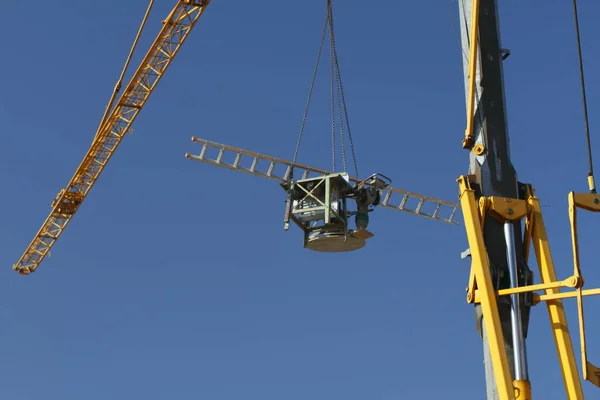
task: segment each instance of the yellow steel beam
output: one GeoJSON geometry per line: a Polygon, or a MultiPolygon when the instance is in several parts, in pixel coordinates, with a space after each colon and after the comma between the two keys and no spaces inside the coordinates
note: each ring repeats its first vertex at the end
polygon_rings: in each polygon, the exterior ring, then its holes
{"type": "Polygon", "coordinates": [[[98,178],[116,149],[160,80],[206,7],[210,0],[179,0],[163,23],[162,28],[113,109],[106,119],[106,123],[101,126],[90,148],[65,189],[62,189],[52,204],[52,210],[33,240],[13,268],[22,274],[28,274],[35,271],[65,228],[98,178]]]}
{"type": "Polygon", "coordinates": [[[460,191],[460,201],[470,249],[474,274],[481,297],[481,304],[486,332],[488,336],[490,350],[497,388],[500,400],[514,399],[514,390],[507,357],[499,314],[483,234],[481,227],[478,205],[475,195],[475,191],[471,189],[467,176],[461,176],[458,180],[460,191]]]}
{"type": "MultiPolygon", "coordinates": [[[[557,280],[540,206],[532,188],[528,187],[528,201],[497,197],[481,198],[476,202],[474,192],[470,187],[469,178],[465,176],[458,179],[461,190],[461,204],[468,234],[472,260],[467,299],[468,303],[480,303],[483,309],[485,321],[488,314],[492,320],[485,323],[494,325],[494,314],[489,314],[489,306],[496,307],[496,296],[502,296],[544,290],[545,294],[533,294],[533,305],[546,301],[567,394],[570,400],[583,399],[583,393],[577,369],[569,330],[561,299],[576,297],[578,302],[583,371],[584,379],[600,387],[600,369],[588,361],[585,346],[585,331],[582,300],[585,296],[600,295],[600,289],[582,290],[583,282],[579,260],[576,226],[576,208],[580,207],[590,211],[600,211],[600,197],[596,194],[570,194],[569,201],[573,243],[574,265],[574,275],[561,281],[557,280]],[[495,290],[491,284],[489,272],[485,274],[489,267],[485,249],[482,232],[486,214],[502,221],[515,221],[527,216],[525,223],[524,243],[527,259],[529,254],[529,246],[533,245],[539,267],[542,283],[514,288],[495,290]],[[574,292],[560,294],[560,287],[576,288],[574,292]],[[480,285],[480,278],[487,281],[480,285]]],[[[529,381],[512,381],[515,399],[531,399],[531,386],[529,381]]],[[[506,359],[503,346],[495,349],[490,345],[494,363],[503,364],[506,359]]],[[[495,348],[499,339],[503,340],[501,328],[495,329],[486,325],[486,332],[492,333],[490,340],[495,348]]],[[[503,373],[494,365],[494,371],[497,381],[507,383],[499,375],[503,373]]]]}
{"type": "Polygon", "coordinates": [[[574,275],[578,277],[581,283],[576,293],[577,301],[582,364],[583,378],[597,386],[600,387],[600,369],[588,361],[587,356],[585,328],[583,305],[583,292],[581,287],[583,283],[580,264],[579,251],[577,228],[577,208],[581,208],[593,212],[600,212],[600,196],[595,193],[580,193],[570,192],[568,197],[569,201],[569,213],[571,230],[574,265],[574,275]]]}
{"type": "MultiPolygon", "coordinates": [[[[572,292],[565,292],[549,294],[544,294],[540,295],[534,294],[533,302],[538,303],[542,301],[546,301],[576,297],[578,296],[578,292],[574,291],[572,292]]],[[[595,289],[582,290],[582,296],[600,295],[600,288],[595,289]]]]}
{"type": "Polygon", "coordinates": [[[576,283],[575,277],[571,277],[564,280],[555,282],[536,284],[526,286],[522,286],[515,288],[502,289],[497,292],[499,296],[521,293],[524,293],[533,291],[551,289],[563,287],[575,287],[576,283]]]}
{"type": "MultiPolygon", "coordinates": [[[[546,303],[552,330],[562,372],[563,380],[569,400],[579,400],[583,399],[583,392],[574,354],[570,333],[562,302],[560,299],[547,300],[546,303]]],[[[531,207],[531,213],[528,219],[532,224],[532,235],[531,239],[538,263],[540,277],[543,283],[551,283],[557,281],[556,273],[553,262],[544,221],[542,216],[541,209],[538,198],[531,194],[528,200],[531,207]]],[[[559,288],[550,288],[545,290],[547,295],[559,294],[559,288]]]]}
{"type": "Polygon", "coordinates": [[[472,5],[470,45],[468,73],[469,82],[467,98],[467,125],[465,133],[465,137],[462,143],[462,148],[468,148],[472,147],[474,140],[473,132],[475,95],[475,87],[477,64],[479,25],[479,18],[480,0],[473,0],[472,5]]]}
{"type": "MultiPolygon", "coordinates": [[[[573,287],[573,278],[569,278],[566,280],[545,284],[538,284],[507,289],[503,289],[496,291],[497,296],[501,296],[519,293],[523,293],[541,290],[552,289],[562,287],[573,287]]],[[[563,292],[551,294],[544,294],[540,295],[535,293],[533,295],[533,305],[535,305],[542,301],[546,301],[566,298],[577,297],[579,292],[574,291],[572,292],[563,292]]],[[[584,297],[587,296],[600,295],[600,288],[596,289],[582,290],[580,294],[584,297]]],[[[468,302],[479,303],[480,301],[480,297],[479,293],[476,289],[474,300],[468,302]]]]}
{"type": "MultiPolygon", "coordinates": [[[[522,286],[514,288],[502,289],[498,290],[495,292],[497,296],[504,296],[513,294],[526,293],[540,290],[553,289],[563,287],[575,287],[576,280],[573,276],[562,281],[530,285],[526,286],[522,286]]],[[[478,290],[475,290],[475,294],[474,303],[480,303],[480,295],[478,290]]],[[[575,294],[572,296],[576,296],[576,293],[575,294]]]]}

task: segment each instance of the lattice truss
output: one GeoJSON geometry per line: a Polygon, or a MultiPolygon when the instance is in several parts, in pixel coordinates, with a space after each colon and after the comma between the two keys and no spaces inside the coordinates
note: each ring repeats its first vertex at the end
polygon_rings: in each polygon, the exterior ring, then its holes
{"type": "Polygon", "coordinates": [[[25,275],[34,271],[44,258],[67,225],[100,175],[123,138],[129,131],[135,119],[169,66],[201,15],[209,1],[179,1],[164,21],[161,29],[136,71],[104,123],[98,130],[91,146],[67,186],[61,190],[53,202],[50,214],[20,259],[12,268],[25,275]]]}

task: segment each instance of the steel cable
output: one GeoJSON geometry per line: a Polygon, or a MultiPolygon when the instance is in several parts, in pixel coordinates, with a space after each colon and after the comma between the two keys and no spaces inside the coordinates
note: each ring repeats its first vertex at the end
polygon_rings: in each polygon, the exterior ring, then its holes
{"type": "Polygon", "coordinates": [[[579,65],[580,81],[582,96],[584,119],[584,125],[586,140],[588,161],[589,167],[588,177],[590,189],[590,192],[596,193],[595,184],[594,185],[593,161],[588,117],[587,104],[583,64],[580,34],[577,5],[577,1],[573,0],[574,19],[575,23],[576,39],[578,51],[578,61],[579,65]]]}

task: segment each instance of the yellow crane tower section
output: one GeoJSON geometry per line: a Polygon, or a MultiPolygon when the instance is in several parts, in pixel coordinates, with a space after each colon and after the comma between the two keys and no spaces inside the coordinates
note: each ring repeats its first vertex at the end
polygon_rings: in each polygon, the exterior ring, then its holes
{"type": "MultiPolygon", "coordinates": [[[[13,269],[25,275],[35,271],[77,211],[124,137],[129,131],[134,121],[204,11],[210,0],[179,0],[166,19],[162,21],[162,27],[145,56],[114,106],[111,110],[115,95],[120,91],[120,80],[117,85],[95,136],[93,143],[66,187],[59,192],[52,204],[52,210],[40,229],[13,269]]],[[[133,51],[153,3],[151,0],[149,6],[133,46],[133,51]]],[[[121,80],[131,57],[131,52],[121,78],[121,80]]]]}

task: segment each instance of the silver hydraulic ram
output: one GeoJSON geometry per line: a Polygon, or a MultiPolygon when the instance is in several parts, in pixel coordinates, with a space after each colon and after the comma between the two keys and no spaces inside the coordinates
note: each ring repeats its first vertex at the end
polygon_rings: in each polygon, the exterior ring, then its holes
{"type": "MultiPolygon", "coordinates": [[[[511,318],[512,338],[514,357],[514,362],[515,380],[528,380],[528,373],[525,344],[525,340],[523,334],[519,294],[511,294],[511,318]]],[[[508,267],[510,278],[510,284],[511,288],[518,288],[518,273],[515,247],[514,228],[513,223],[509,222],[504,222],[504,234],[505,238],[508,267]]]]}

